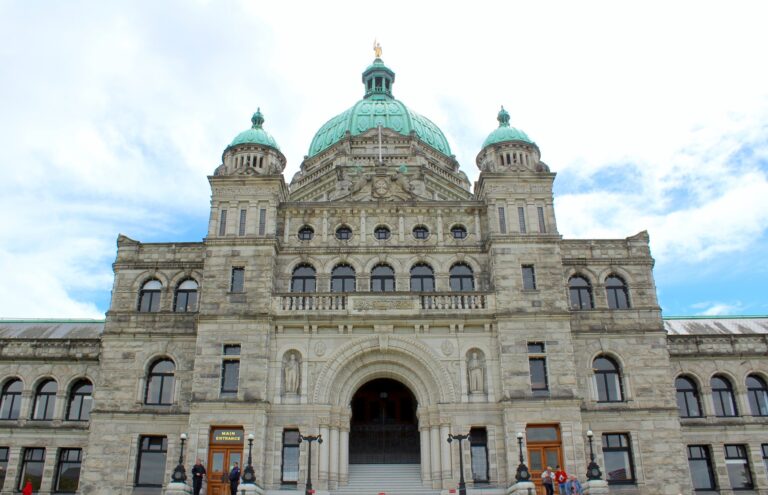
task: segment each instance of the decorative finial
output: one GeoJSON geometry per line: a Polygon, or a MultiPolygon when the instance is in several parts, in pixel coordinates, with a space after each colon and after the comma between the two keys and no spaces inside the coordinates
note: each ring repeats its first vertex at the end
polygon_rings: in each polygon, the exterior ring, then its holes
{"type": "Polygon", "coordinates": [[[509,123],[510,119],[509,113],[505,110],[503,106],[501,106],[501,109],[498,114],[497,119],[499,123],[499,127],[509,127],[509,123]]]}
{"type": "Polygon", "coordinates": [[[252,127],[255,128],[261,128],[263,123],[264,123],[264,119],[259,106],[256,113],[254,113],[251,120],[253,125],[252,127]]]}
{"type": "Polygon", "coordinates": [[[381,58],[382,50],[381,46],[377,40],[375,38],[374,42],[373,47],[376,59],[377,58],[381,58]]]}

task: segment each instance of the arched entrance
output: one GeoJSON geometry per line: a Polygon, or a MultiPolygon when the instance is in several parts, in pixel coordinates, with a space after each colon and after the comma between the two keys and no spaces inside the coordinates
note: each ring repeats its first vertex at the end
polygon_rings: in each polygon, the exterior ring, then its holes
{"type": "Polygon", "coordinates": [[[355,392],[351,402],[352,414],[350,424],[349,451],[349,464],[416,464],[420,462],[420,443],[416,412],[417,402],[412,392],[403,384],[395,380],[387,378],[379,378],[367,382],[355,392]]]}

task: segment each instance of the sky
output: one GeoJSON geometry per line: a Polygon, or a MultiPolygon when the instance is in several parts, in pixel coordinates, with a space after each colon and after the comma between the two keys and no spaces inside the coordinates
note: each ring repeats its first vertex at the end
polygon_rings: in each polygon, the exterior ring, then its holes
{"type": "Polygon", "coordinates": [[[397,73],[393,95],[442,128],[461,166],[472,182],[479,176],[474,160],[485,137],[497,126],[496,115],[502,104],[510,112],[512,125],[525,131],[540,147],[543,159],[555,173],[555,206],[560,233],[567,238],[624,238],[645,230],[649,232],[659,299],[664,315],[768,315],[768,66],[766,62],[768,3],[763,1],[523,2],[404,2],[110,1],[0,1],[0,318],[102,318],[109,305],[117,236],[121,233],[142,242],[200,241],[206,234],[210,196],[207,178],[220,163],[222,151],[235,135],[250,126],[250,115],[259,107],[288,161],[285,176],[290,182],[320,125],[363,97],[361,73],[373,59],[373,39],[381,42],[384,62],[397,73]]]}

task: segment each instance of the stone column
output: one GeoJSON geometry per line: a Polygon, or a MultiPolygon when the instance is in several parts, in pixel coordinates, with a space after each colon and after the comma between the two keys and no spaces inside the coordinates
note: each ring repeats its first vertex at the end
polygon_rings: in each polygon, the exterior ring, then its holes
{"type": "Polygon", "coordinates": [[[431,476],[433,488],[442,488],[441,484],[440,447],[440,441],[439,437],[440,433],[439,426],[433,426],[430,430],[430,455],[432,476],[431,476]]]}
{"type": "Polygon", "coordinates": [[[420,441],[421,465],[421,470],[422,482],[432,481],[432,476],[430,454],[431,447],[430,442],[430,431],[428,427],[423,427],[420,431],[421,443],[420,441]]]}
{"type": "Polygon", "coordinates": [[[343,427],[340,431],[340,444],[339,467],[339,484],[346,484],[348,480],[349,454],[349,429],[343,427]]]}
{"type": "Polygon", "coordinates": [[[440,426],[439,434],[441,459],[441,476],[444,482],[452,478],[451,467],[452,467],[451,458],[451,452],[450,445],[447,441],[449,433],[449,424],[444,424],[440,426]]]}
{"type": "Polygon", "coordinates": [[[329,489],[337,487],[339,476],[339,431],[338,426],[332,426],[330,432],[330,447],[329,445],[330,453],[329,485],[329,489]]]}
{"type": "Polygon", "coordinates": [[[329,455],[330,445],[329,430],[328,426],[320,426],[320,433],[324,441],[320,444],[319,453],[319,458],[318,479],[327,481],[329,477],[329,455]]]}

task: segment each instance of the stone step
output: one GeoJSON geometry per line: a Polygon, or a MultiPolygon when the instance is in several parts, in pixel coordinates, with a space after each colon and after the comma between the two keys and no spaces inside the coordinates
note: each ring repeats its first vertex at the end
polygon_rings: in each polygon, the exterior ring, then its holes
{"type": "Polygon", "coordinates": [[[332,491],[332,495],[377,495],[383,493],[387,495],[439,495],[441,491],[422,486],[421,477],[421,468],[419,464],[350,464],[349,469],[349,481],[347,485],[332,491]]]}

